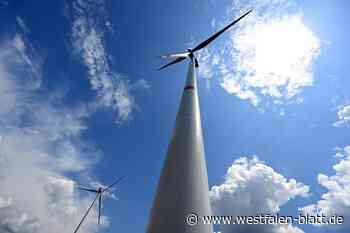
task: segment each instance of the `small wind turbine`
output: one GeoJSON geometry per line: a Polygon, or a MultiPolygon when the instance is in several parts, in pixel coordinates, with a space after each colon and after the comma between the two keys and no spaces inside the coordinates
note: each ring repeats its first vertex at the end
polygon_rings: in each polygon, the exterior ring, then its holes
{"type": "Polygon", "coordinates": [[[101,187],[100,187],[97,189],[93,189],[81,187],[78,187],[78,189],[94,193],[96,193],[96,196],[86,213],[84,215],[80,222],[76,228],[74,232],[75,233],[76,233],[87,216],[97,199],[99,199],[98,208],[98,224],[100,224],[101,209],[102,201],[102,196],[104,192],[105,192],[121,181],[126,176],[121,176],[123,177],[120,177],[114,182],[105,188],[101,187]]]}

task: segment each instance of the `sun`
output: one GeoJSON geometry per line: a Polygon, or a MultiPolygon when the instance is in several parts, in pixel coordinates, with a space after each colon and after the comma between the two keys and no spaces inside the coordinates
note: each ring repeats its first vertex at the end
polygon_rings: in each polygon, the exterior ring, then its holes
{"type": "Polygon", "coordinates": [[[302,16],[298,15],[282,17],[247,23],[238,30],[232,33],[230,43],[231,52],[228,60],[225,65],[220,68],[223,75],[222,87],[230,93],[234,94],[243,99],[250,99],[255,106],[265,96],[271,97],[277,103],[290,100],[297,96],[305,86],[309,86],[313,84],[313,76],[312,67],[314,59],[318,56],[320,49],[320,41],[311,30],[307,28],[303,21],[302,16]]]}

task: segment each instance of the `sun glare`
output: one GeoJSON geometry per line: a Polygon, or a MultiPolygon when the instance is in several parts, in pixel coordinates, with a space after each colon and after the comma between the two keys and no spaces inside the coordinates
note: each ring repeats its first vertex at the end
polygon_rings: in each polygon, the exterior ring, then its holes
{"type": "Polygon", "coordinates": [[[320,40],[304,25],[301,15],[294,15],[262,21],[257,20],[254,24],[248,23],[232,34],[231,39],[231,43],[232,51],[230,55],[232,59],[233,64],[226,63],[221,69],[223,77],[222,87],[226,89],[229,93],[234,94],[243,99],[250,99],[255,106],[261,101],[260,95],[272,97],[277,104],[291,99],[297,95],[304,87],[312,85],[313,81],[312,65],[314,60],[319,53],[320,45],[320,40]]]}

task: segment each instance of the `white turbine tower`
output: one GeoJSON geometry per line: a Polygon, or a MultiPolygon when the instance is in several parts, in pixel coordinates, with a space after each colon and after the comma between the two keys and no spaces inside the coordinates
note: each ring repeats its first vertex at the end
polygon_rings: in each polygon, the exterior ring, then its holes
{"type": "Polygon", "coordinates": [[[195,68],[198,67],[198,61],[193,53],[205,47],[225,31],[251,12],[250,10],[194,48],[195,49],[188,49],[187,52],[162,56],[164,58],[174,59],[169,63],[160,68],[161,69],[184,60],[190,58],[189,68],[180,106],[177,114],[175,128],[169,145],[165,162],[163,167],[151,213],[147,233],[213,233],[213,228],[211,224],[204,224],[200,220],[202,216],[211,216],[211,210],[209,200],[209,191],[206,164],[205,159],[201,124],[199,103],[197,89],[195,68]]]}

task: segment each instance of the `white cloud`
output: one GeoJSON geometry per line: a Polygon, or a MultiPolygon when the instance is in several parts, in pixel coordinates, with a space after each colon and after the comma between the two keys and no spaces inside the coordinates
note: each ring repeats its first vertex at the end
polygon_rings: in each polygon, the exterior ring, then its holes
{"type": "Polygon", "coordinates": [[[29,30],[22,18],[19,16],[17,16],[16,19],[17,23],[22,31],[24,33],[28,33],[29,31],[29,30]]]}
{"type": "Polygon", "coordinates": [[[211,26],[214,28],[216,24],[216,19],[214,17],[211,22],[211,26]]]}
{"type": "Polygon", "coordinates": [[[328,191],[324,193],[321,198],[317,203],[309,205],[301,209],[305,212],[305,214],[315,215],[318,214],[323,214],[329,217],[333,215],[336,215],[344,217],[344,224],[340,225],[318,225],[319,227],[323,227],[337,229],[350,230],[350,224],[348,220],[350,217],[350,146],[347,146],[343,149],[337,148],[335,157],[338,161],[333,167],[335,174],[331,176],[326,175],[322,173],[318,175],[318,183],[328,191]]]}
{"type": "Polygon", "coordinates": [[[0,197],[0,209],[3,208],[9,207],[12,203],[12,198],[8,198],[6,201],[4,198],[0,197]]]}
{"type": "MultiPolygon", "coordinates": [[[[220,185],[211,187],[210,198],[213,210],[213,214],[221,216],[253,216],[261,214],[275,214],[279,212],[280,207],[292,199],[298,197],[306,197],[309,192],[309,187],[292,179],[289,180],[256,158],[250,159],[244,157],[236,160],[228,170],[224,182],[220,185]]],[[[221,225],[223,233],[236,232],[234,233],[247,232],[258,232],[291,233],[304,232],[298,228],[291,225],[221,225]]]]}
{"type": "Polygon", "coordinates": [[[243,86],[234,79],[228,78],[230,79],[224,78],[222,83],[221,84],[221,85],[228,93],[233,94],[240,98],[241,99],[246,100],[246,99],[250,100],[253,105],[256,106],[258,105],[258,98],[254,91],[244,88],[241,87],[243,86]]]}
{"type": "Polygon", "coordinates": [[[248,9],[250,6],[254,6],[254,11],[242,20],[230,32],[230,39],[227,39],[223,46],[212,52],[212,57],[201,62],[208,63],[215,71],[205,73],[221,77],[221,86],[229,93],[235,95],[240,98],[249,100],[255,106],[261,105],[266,102],[279,103],[285,103],[292,102],[300,98],[300,93],[304,88],[313,84],[313,63],[320,51],[320,41],[310,29],[304,24],[302,14],[298,8],[293,5],[294,1],[253,0],[251,1],[233,1],[232,9],[228,10],[228,19],[232,19],[248,9]],[[212,64],[212,60],[220,58],[216,66],[212,64]]]}
{"type": "Polygon", "coordinates": [[[218,54],[213,53],[211,49],[210,48],[205,48],[199,53],[197,57],[199,61],[200,65],[199,72],[199,77],[204,78],[206,81],[206,86],[207,90],[211,90],[211,79],[214,75],[218,75],[218,73],[214,70],[211,68],[221,65],[220,55],[218,54]]]}
{"type": "Polygon", "coordinates": [[[112,30],[112,25],[108,18],[108,14],[106,10],[104,0],[90,1],[81,0],[73,2],[73,15],[72,38],[73,47],[76,54],[83,58],[83,62],[88,69],[88,75],[92,89],[97,92],[98,100],[98,104],[104,107],[110,107],[118,113],[117,122],[122,122],[128,120],[130,115],[136,107],[135,101],[133,97],[130,93],[130,85],[128,80],[112,70],[109,64],[109,56],[106,50],[104,41],[105,33],[112,30]]]}
{"type": "MultiPolygon", "coordinates": [[[[36,51],[28,40],[26,34],[28,31],[22,19],[17,17],[17,21],[21,28],[22,32],[16,34],[14,38],[11,43],[14,48],[16,48],[17,53],[20,55],[20,60],[17,62],[21,65],[22,69],[26,76],[26,84],[27,84],[26,88],[30,88],[34,89],[38,88],[41,84],[41,80],[42,72],[41,67],[43,63],[41,56],[36,51]]],[[[17,71],[19,69],[16,67],[17,71]]]]}
{"type": "MultiPolygon", "coordinates": [[[[91,202],[91,197],[83,197],[74,191],[74,181],[65,174],[73,174],[78,177],[88,176],[89,169],[99,155],[95,148],[80,139],[81,132],[85,129],[84,118],[87,114],[85,110],[65,108],[60,104],[60,100],[54,98],[50,95],[42,98],[36,90],[40,89],[40,82],[34,82],[30,77],[41,80],[41,72],[36,72],[37,68],[41,70],[39,59],[33,59],[32,48],[28,50],[29,46],[23,38],[17,35],[13,41],[0,44],[0,142],[0,232],[11,233],[54,233],[58,232],[67,233],[72,232],[91,202]]],[[[91,233],[97,231],[96,222],[96,211],[94,210],[81,229],[80,233],[91,233]]]]}
{"type": "Polygon", "coordinates": [[[130,89],[137,90],[145,90],[150,91],[151,87],[145,79],[140,79],[137,81],[133,84],[132,84],[130,89]]]}
{"type": "Polygon", "coordinates": [[[338,118],[338,121],[333,124],[333,125],[337,127],[349,123],[350,119],[350,105],[343,105],[345,106],[340,106],[339,105],[337,114],[338,118]]]}
{"type": "MultiPolygon", "coordinates": [[[[1,104],[0,113],[0,114],[1,119],[4,115],[9,113],[14,108],[16,95],[11,91],[15,88],[13,83],[10,79],[0,78],[0,106],[1,104]]],[[[0,77],[7,77],[9,74],[2,63],[1,61],[0,63],[0,77]]],[[[1,59],[2,61],[3,57],[0,53],[0,61],[1,59]]]]}

